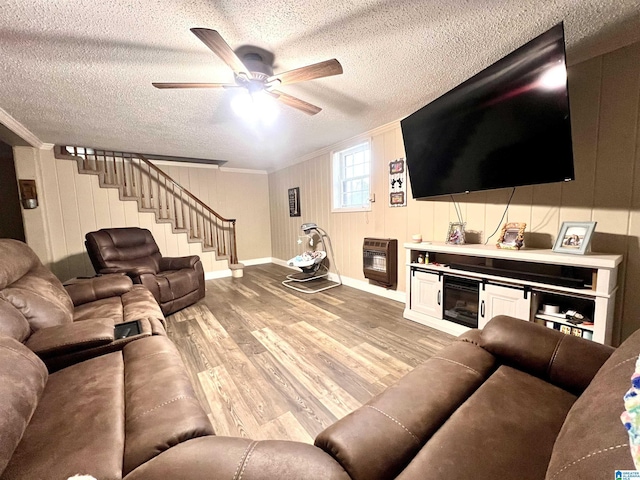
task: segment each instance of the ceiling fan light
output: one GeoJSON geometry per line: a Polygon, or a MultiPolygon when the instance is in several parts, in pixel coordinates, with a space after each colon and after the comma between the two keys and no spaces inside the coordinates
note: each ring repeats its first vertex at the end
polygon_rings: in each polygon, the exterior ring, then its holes
{"type": "Polygon", "coordinates": [[[260,122],[267,125],[272,124],[278,116],[279,112],[278,106],[273,98],[263,92],[250,93],[246,90],[241,89],[236,94],[231,101],[231,107],[235,114],[247,121],[251,123],[255,123],[260,122]]]}

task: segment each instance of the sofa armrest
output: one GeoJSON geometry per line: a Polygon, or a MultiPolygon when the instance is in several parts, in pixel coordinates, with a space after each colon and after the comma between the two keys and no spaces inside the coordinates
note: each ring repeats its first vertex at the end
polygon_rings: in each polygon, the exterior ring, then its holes
{"type": "Polygon", "coordinates": [[[485,381],[495,370],[496,362],[494,357],[474,343],[472,338],[466,336],[444,348],[364,405],[331,425],[316,437],[315,444],[333,457],[354,480],[362,480],[395,478],[430,438],[449,418],[485,381]]]}
{"type": "Polygon", "coordinates": [[[172,270],[178,270],[188,268],[194,268],[195,264],[200,260],[199,256],[195,255],[190,256],[176,257],[162,257],[159,263],[159,267],[161,271],[172,270]]]}
{"type": "Polygon", "coordinates": [[[73,302],[75,307],[77,306],[105,298],[116,296],[120,296],[130,291],[133,285],[131,278],[122,274],[108,274],[84,279],[65,285],[66,290],[73,302]]]}
{"type": "Polygon", "coordinates": [[[187,478],[191,480],[207,480],[221,478],[251,480],[308,480],[312,479],[335,480],[349,480],[347,473],[328,455],[321,450],[311,445],[298,442],[269,440],[263,441],[254,441],[239,437],[207,436],[186,441],[170,448],[137,468],[126,476],[124,480],[163,480],[169,478],[187,478]]]}
{"type": "Polygon", "coordinates": [[[57,356],[97,347],[108,344],[114,341],[114,323],[112,319],[92,319],[84,321],[59,325],[38,330],[27,339],[25,345],[35,353],[42,358],[57,356]]]}
{"type": "Polygon", "coordinates": [[[480,341],[482,347],[497,357],[504,363],[543,379],[578,396],[589,384],[596,373],[613,352],[615,348],[554,330],[541,325],[507,316],[498,316],[491,319],[483,329],[480,341]]]}

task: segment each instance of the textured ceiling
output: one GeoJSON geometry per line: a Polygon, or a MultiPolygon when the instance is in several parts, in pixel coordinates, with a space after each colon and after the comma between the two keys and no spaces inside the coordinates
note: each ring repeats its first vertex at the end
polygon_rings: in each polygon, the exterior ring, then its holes
{"type": "Polygon", "coordinates": [[[112,0],[0,0],[0,108],[46,143],[85,145],[108,149],[175,156],[224,160],[228,167],[273,170],[311,152],[404,117],[560,21],[564,21],[569,65],[640,40],[640,0],[420,0],[316,0],[312,1],[112,0]],[[318,115],[310,116],[282,104],[279,120],[270,127],[249,127],[229,110],[230,90],[157,90],[150,82],[233,82],[232,70],[189,31],[193,26],[216,29],[233,49],[250,43],[275,53],[274,73],[282,72],[335,57],[343,66],[344,74],[281,87],[282,91],[324,108],[318,115]]]}

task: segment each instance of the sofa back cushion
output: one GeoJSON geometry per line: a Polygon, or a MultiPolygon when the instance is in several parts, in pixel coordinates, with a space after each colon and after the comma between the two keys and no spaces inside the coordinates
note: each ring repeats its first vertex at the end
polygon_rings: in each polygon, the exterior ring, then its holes
{"type": "Polygon", "coordinates": [[[150,231],[139,227],[125,227],[121,228],[109,228],[87,233],[85,237],[86,248],[95,270],[98,274],[104,269],[110,268],[131,267],[147,268],[155,272],[159,270],[160,251],[150,231]]]}
{"type": "Polygon", "coordinates": [[[571,409],[556,440],[546,476],[547,480],[569,480],[587,478],[614,478],[614,470],[635,470],[629,446],[628,434],[620,419],[620,415],[625,410],[623,397],[631,385],[631,377],[635,370],[635,363],[640,353],[640,329],[625,341],[602,366],[590,384],[571,409]]]}
{"type": "Polygon", "coordinates": [[[43,362],[32,352],[19,342],[11,338],[0,336],[0,433],[1,437],[0,446],[0,477],[6,467],[21,439],[42,395],[47,379],[47,371],[43,362]]]}
{"type": "Polygon", "coordinates": [[[480,345],[506,364],[536,376],[576,395],[580,395],[589,384],[595,374],[615,350],[611,347],[599,344],[554,330],[549,329],[544,326],[506,316],[496,316],[490,320],[482,331],[480,345]],[[526,334],[523,334],[523,325],[526,325],[526,334]]]}
{"type": "Polygon", "coordinates": [[[75,364],[51,374],[39,403],[23,436],[2,476],[2,480],[66,479],[77,474],[90,475],[98,479],[122,479],[122,464],[124,444],[124,370],[121,352],[113,352],[75,364]]]}
{"type": "MultiPolygon", "coordinates": [[[[73,303],[59,279],[42,264],[31,248],[23,242],[3,238],[0,242],[0,300],[7,302],[4,306],[6,311],[7,303],[17,310],[27,321],[32,332],[42,328],[72,322],[73,318],[73,303]]],[[[7,322],[14,323],[16,315],[12,315],[7,322]]],[[[2,315],[0,323],[5,321],[2,315]]]]}
{"type": "Polygon", "coordinates": [[[0,299],[0,336],[6,336],[17,340],[23,342],[30,336],[31,330],[29,323],[22,313],[18,310],[10,303],[4,299],[0,299]]]}

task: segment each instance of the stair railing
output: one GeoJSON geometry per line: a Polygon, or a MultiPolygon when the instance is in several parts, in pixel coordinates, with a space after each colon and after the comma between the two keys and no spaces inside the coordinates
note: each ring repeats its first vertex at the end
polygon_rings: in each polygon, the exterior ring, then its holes
{"type": "Polygon", "coordinates": [[[230,265],[237,264],[236,219],[224,218],[152,163],[143,155],[135,153],[101,150],[91,148],[74,146],[56,146],[55,157],[77,160],[79,172],[97,174],[100,179],[100,185],[108,187],[118,187],[122,200],[137,200],[140,211],[154,212],[158,222],[171,222],[174,232],[186,232],[190,241],[201,241],[204,251],[215,250],[217,257],[227,258],[230,265]]]}

